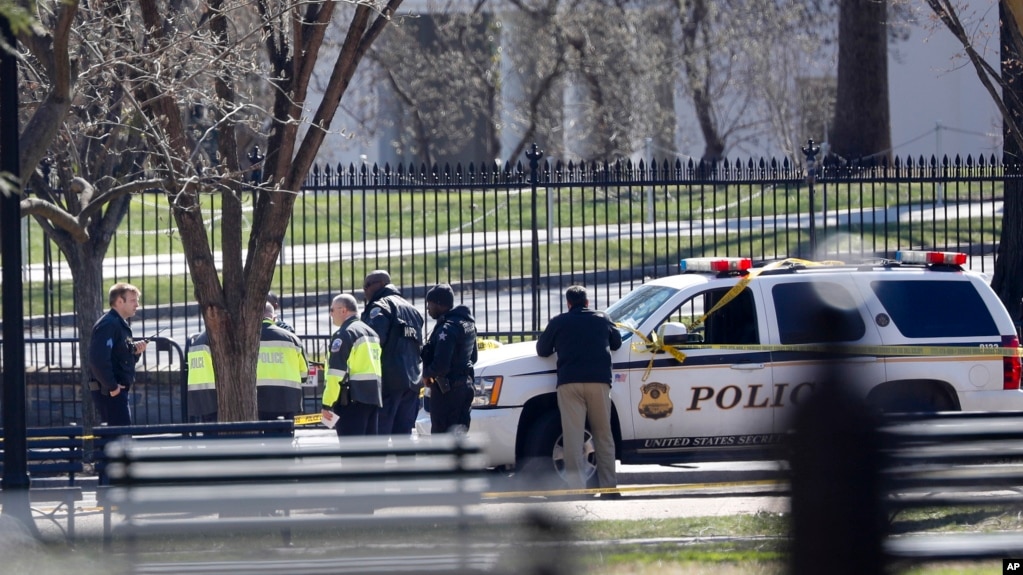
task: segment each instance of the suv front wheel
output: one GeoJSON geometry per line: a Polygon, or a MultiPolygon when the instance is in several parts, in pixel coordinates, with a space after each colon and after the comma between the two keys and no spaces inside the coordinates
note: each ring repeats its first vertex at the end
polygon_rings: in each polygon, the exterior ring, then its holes
{"type": "MultiPolygon", "coordinates": [[[[544,413],[533,423],[524,438],[523,459],[517,467],[517,472],[527,481],[534,482],[541,487],[565,487],[564,448],[560,413],[554,409],[544,413]]],[[[588,486],[594,486],[596,482],[596,459],[593,439],[589,429],[586,429],[584,437],[584,471],[588,486]]]]}

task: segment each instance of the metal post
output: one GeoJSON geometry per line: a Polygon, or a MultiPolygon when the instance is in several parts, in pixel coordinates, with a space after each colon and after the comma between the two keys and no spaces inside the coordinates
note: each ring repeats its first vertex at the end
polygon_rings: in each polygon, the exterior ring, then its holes
{"type": "Polygon", "coordinates": [[[532,329],[535,333],[540,330],[540,263],[538,229],[537,197],[539,177],[538,176],[539,160],[544,157],[544,152],[538,149],[537,143],[533,143],[530,150],[525,153],[530,165],[530,182],[532,190],[531,205],[531,227],[532,261],[532,329]]]}
{"type": "MultiPolygon", "coordinates": [[[[53,266],[51,239],[44,234],[43,273],[43,318],[44,338],[49,339],[57,337],[57,332],[52,328],[55,316],[54,299],[53,266]]],[[[50,176],[52,169],[52,160],[47,157],[40,162],[40,170],[48,187],[50,184],[50,176]]],[[[58,345],[47,343],[45,347],[45,359],[50,366],[53,359],[51,350],[58,345]]]]}
{"type": "MultiPolygon", "coordinates": [[[[648,163],[648,176],[645,178],[651,181],[656,180],[656,163],[653,158],[652,151],[652,137],[645,137],[645,159],[648,163]]],[[[654,196],[654,189],[652,185],[647,187],[646,194],[647,205],[646,216],[646,222],[652,225],[655,221],[654,196]]]]}
{"type": "MultiPolygon", "coordinates": [[[[3,360],[2,421],[5,435],[4,464],[2,480],[3,515],[18,519],[34,536],[39,537],[32,515],[28,493],[30,483],[27,466],[27,440],[26,395],[22,274],[20,193],[5,194],[0,191],[0,237],[0,264],[2,268],[2,297],[3,339],[2,350],[3,360]]],[[[0,46],[0,173],[6,172],[16,185],[20,186],[18,100],[18,78],[16,57],[0,46]]],[[[4,46],[15,46],[16,40],[7,17],[0,13],[0,37],[4,46]]]]}
{"type": "MultiPolygon", "coordinates": [[[[938,166],[942,165],[942,135],[943,125],[941,121],[937,121],[935,130],[936,134],[936,144],[935,161],[938,166]]],[[[936,202],[937,206],[942,206],[944,202],[944,191],[943,189],[944,183],[942,179],[938,179],[937,185],[936,202]]],[[[944,178],[946,173],[942,173],[940,178],[944,178]]]]}
{"type": "MultiPolygon", "coordinates": [[[[809,189],[809,224],[810,246],[810,258],[817,257],[815,213],[815,186],[816,164],[816,156],[820,151],[820,146],[816,145],[811,137],[808,141],[807,145],[802,147],[802,151],[806,157],[806,179],[809,189]]],[[[799,257],[803,257],[802,253],[799,257]]]]}

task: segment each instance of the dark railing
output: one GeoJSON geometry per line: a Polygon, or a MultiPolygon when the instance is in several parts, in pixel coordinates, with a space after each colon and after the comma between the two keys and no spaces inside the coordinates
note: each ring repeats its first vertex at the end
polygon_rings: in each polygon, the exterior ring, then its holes
{"type": "MultiPolygon", "coordinates": [[[[827,157],[807,168],[787,160],[728,160],[712,164],[688,161],[568,163],[544,160],[542,151],[531,149],[525,165],[389,166],[369,165],[314,169],[298,197],[273,284],[283,303],[283,319],[309,340],[330,337],[324,315],[298,312],[324,308],[333,294],[350,291],[358,295],[366,272],[386,268],[409,300],[423,308],[426,289],[442,281],[455,285],[458,298],[475,312],[482,335],[505,340],[534,333],[563,308],[560,295],[571,284],[587,284],[594,307],[604,308],[647,279],[676,273],[680,258],[700,255],[748,256],[760,261],[789,257],[855,261],[893,256],[898,249],[926,247],[968,252],[970,269],[992,273],[1000,234],[1004,182],[1010,172],[994,158],[908,159],[873,165],[840,164],[827,157]]],[[[173,324],[175,333],[199,332],[202,324],[167,200],[157,193],[136,195],[108,254],[104,272],[107,283],[129,280],[142,288],[146,306],[137,318],[148,335],[173,324]]],[[[24,225],[26,337],[44,340],[75,337],[73,283],[64,258],[30,218],[24,225]]],[[[78,353],[56,353],[42,344],[29,363],[44,366],[76,367],[78,353]]],[[[204,202],[213,250],[220,251],[219,199],[214,195],[204,202]]],[[[311,360],[325,357],[309,347],[311,360]]]]}
{"type": "MultiPolygon", "coordinates": [[[[84,422],[81,383],[81,369],[76,360],[69,367],[50,362],[53,357],[77,357],[78,341],[73,339],[44,338],[40,339],[26,339],[26,382],[28,405],[28,425],[34,427],[50,427],[84,422]]],[[[175,340],[156,336],[137,366],[136,379],[129,396],[134,421],[138,426],[187,422],[187,372],[186,353],[175,340]]],[[[303,413],[319,413],[323,387],[323,374],[303,388],[303,413]]],[[[302,337],[311,361],[326,357],[329,336],[302,337]]],[[[0,385],[4,381],[0,372],[0,385]]]]}
{"type": "MultiPolygon", "coordinates": [[[[83,423],[82,381],[81,368],[77,361],[79,345],[77,339],[61,338],[26,338],[26,382],[28,407],[27,424],[32,427],[47,427],[83,423]],[[55,356],[71,360],[70,365],[51,361],[55,356]]],[[[186,396],[187,374],[183,350],[175,340],[156,336],[137,366],[136,379],[129,396],[134,421],[140,425],[164,423],[186,422],[186,396]]]]}

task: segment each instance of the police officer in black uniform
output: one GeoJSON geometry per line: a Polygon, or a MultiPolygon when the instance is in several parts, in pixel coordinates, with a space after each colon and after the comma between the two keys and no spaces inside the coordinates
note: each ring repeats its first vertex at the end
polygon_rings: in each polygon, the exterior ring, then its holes
{"type": "Polygon", "coordinates": [[[420,355],[422,349],[424,320],[422,314],[403,297],[397,287],[393,285],[388,272],[384,270],[375,270],[366,276],[363,286],[366,302],[360,319],[378,334],[381,347],[383,405],[378,413],[378,433],[382,435],[409,436],[414,425],[420,406],[420,392],[422,388],[422,364],[420,355]]]}
{"type": "Polygon", "coordinates": [[[295,329],[282,318],[281,311],[280,299],[276,293],[272,291],[269,291],[267,297],[267,302],[271,304],[274,309],[274,324],[292,333],[296,333],[295,329]]]}
{"type": "Polygon", "coordinates": [[[464,305],[454,307],[454,296],[452,288],[446,284],[439,284],[429,291],[426,298],[428,315],[437,322],[423,351],[424,371],[424,380],[430,387],[431,432],[435,434],[446,433],[459,428],[468,430],[470,422],[470,411],[474,393],[472,382],[474,374],[473,366],[477,358],[476,327],[471,311],[464,305]]]}
{"type": "Polygon", "coordinates": [[[108,290],[110,310],[98,319],[93,328],[89,351],[91,373],[90,390],[101,422],[114,426],[133,424],[127,396],[135,378],[135,365],[148,345],[146,340],[135,341],[127,320],[132,317],[140,306],[141,291],[135,286],[127,283],[117,283],[108,290]]]}

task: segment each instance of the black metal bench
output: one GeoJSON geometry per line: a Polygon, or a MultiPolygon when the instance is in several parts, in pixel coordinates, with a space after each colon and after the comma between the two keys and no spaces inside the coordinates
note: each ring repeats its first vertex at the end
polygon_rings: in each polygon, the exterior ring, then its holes
{"type": "MultiPolygon", "coordinates": [[[[297,446],[293,441],[270,438],[158,444],[125,438],[108,444],[106,456],[110,486],[105,490],[104,501],[125,518],[111,532],[125,539],[132,554],[140,538],[160,534],[232,534],[251,531],[280,532],[286,546],[291,544],[292,530],[342,526],[355,531],[372,528],[435,528],[441,523],[461,533],[459,544],[471,537],[468,526],[484,517],[468,507],[480,503],[488,485],[485,473],[486,457],[480,445],[461,435],[437,435],[416,440],[363,437],[346,438],[344,445],[297,446]],[[374,511],[386,508],[391,512],[377,515],[374,511]]],[[[438,569],[445,572],[459,572],[458,565],[438,561],[438,569]]],[[[412,572],[424,572],[426,563],[403,567],[412,572]]],[[[472,562],[456,553],[447,555],[463,565],[472,562]]],[[[233,561],[232,568],[247,572],[252,566],[233,561]]]]}
{"type": "MultiPolygon", "coordinates": [[[[902,416],[881,427],[880,434],[885,450],[881,481],[885,493],[884,506],[889,515],[905,510],[936,507],[953,508],[988,506],[1020,506],[1023,501],[1023,413],[989,412],[950,412],[924,416],[902,416]]],[[[1023,539],[1016,533],[971,533],[967,534],[928,534],[888,537],[883,548],[889,561],[941,561],[994,559],[1023,556],[1023,539]]]]}
{"type": "Polygon", "coordinates": [[[289,441],[294,437],[294,421],[282,419],[224,423],[218,422],[120,426],[101,426],[94,428],[92,436],[93,444],[92,454],[98,476],[97,503],[103,510],[103,531],[104,547],[109,549],[111,542],[111,505],[106,498],[110,481],[107,469],[110,462],[106,455],[106,449],[109,444],[128,438],[140,443],[159,445],[199,442],[213,442],[245,437],[274,438],[289,441]]]}
{"type": "Polygon", "coordinates": [[[793,534],[792,572],[797,575],[819,572],[819,564],[827,559],[844,567],[835,573],[877,572],[885,566],[937,561],[986,560],[1023,556],[1023,540],[1018,533],[1003,532],[957,533],[893,533],[893,521],[899,513],[914,509],[961,509],[1017,507],[1023,504],[1023,412],[951,412],[877,415],[834,387],[822,401],[823,391],[804,405],[796,423],[791,448],[793,534]]]}
{"type": "MultiPolygon", "coordinates": [[[[73,544],[75,539],[75,504],[83,499],[81,486],[76,484],[76,476],[82,474],[84,469],[84,430],[82,426],[73,425],[53,428],[30,428],[26,430],[27,454],[27,466],[30,482],[28,494],[30,502],[54,502],[58,505],[49,511],[36,508],[32,509],[60,527],[55,515],[63,508],[67,514],[67,527],[62,529],[69,544],[73,544]]],[[[0,473],[3,472],[4,431],[0,430],[0,473]]]]}

